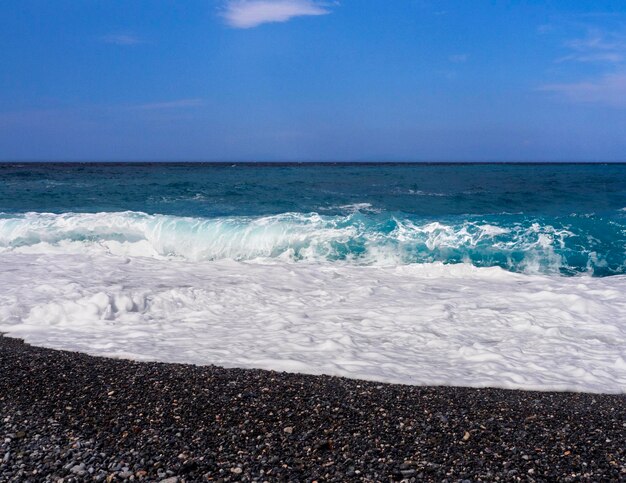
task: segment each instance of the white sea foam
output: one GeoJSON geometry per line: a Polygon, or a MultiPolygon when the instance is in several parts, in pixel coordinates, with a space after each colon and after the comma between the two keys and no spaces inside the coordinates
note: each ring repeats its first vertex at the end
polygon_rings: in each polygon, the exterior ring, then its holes
{"type": "Polygon", "coordinates": [[[451,196],[451,194],[436,192],[430,192],[426,191],[409,189],[406,193],[418,196],[427,196],[442,197],[451,196]]]}
{"type": "Polygon", "coordinates": [[[148,214],[137,212],[69,213],[60,214],[30,213],[0,217],[0,252],[37,250],[37,244],[68,247],[74,242],[108,248],[112,253],[158,257],[176,257],[193,261],[231,259],[240,261],[267,258],[316,261],[347,260],[361,264],[403,264],[416,262],[448,261],[447,256],[459,262],[461,256],[491,257],[500,255],[502,265],[517,271],[557,273],[567,265],[555,250],[564,247],[567,238],[574,235],[569,231],[535,223],[502,227],[484,222],[467,221],[455,224],[428,222],[421,224],[411,220],[391,217],[383,221],[390,225],[382,231],[375,217],[364,218],[361,212],[370,205],[346,205],[353,213],[343,216],[323,216],[316,213],[292,213],[255,217],[198,218],[148,214]],[[522,259],[512,260],[513,253],[523,253],[522,259]]]}
{"type": "Polygon", "coordinates": [[[368,203],[355,203],[353,204],[342,205],[337,208],[352,212],[355,212],[363,210],[373,210],[372,204],[368,203]]]}
{"type": "MultiPolygon", "coordinates": [[[[555,277],[515,274],[496,268],[477,268],[470,265],[417,264],[391,267],[354,265],[347,263],[291,263],[275,258],[246,262],[227,260],[197,262],[136,255],[122,247],[127,241],[110,240],[107,245],[77,241],[44,242],[0,253],[0,331],[41,346],[82,351],[93,354],[138,359],[270,369],[334,375],[402,383],[626,393],[626,277],[555,277]]],[[[142,238],[136,242],[146,244],[138,253],[149,254],[154,245],[142,238]]]]}

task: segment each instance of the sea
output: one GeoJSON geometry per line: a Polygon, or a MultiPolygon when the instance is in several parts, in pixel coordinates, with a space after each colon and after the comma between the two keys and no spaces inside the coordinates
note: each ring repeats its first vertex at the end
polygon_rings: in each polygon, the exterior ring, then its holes
{"type": "Polygon", "coordinates": [[[626,393],[626,164],[596,164],[291,163],[0,163],[0,332],[42,346],[113,357],[333,375],[395,383],[610,393],[626,393]]]}

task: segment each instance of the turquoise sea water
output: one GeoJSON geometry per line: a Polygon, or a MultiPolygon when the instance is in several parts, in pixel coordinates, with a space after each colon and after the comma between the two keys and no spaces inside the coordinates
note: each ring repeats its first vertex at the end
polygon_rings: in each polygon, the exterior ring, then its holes
{"type": "Polygon", "coordinates": [[[585,273],[599,277],[626,273],[626,164],[167,164],[6,164],[0,165],[0,248],[6,250],[41,243],[57,245],[69,242],[97,243],[111,240],[128,244],[146,242],[158,254],[197,260],[273,258],[364,264],[453,263],[471,263],[477,266],[499,266],[515,272],[536,272],[567,276],[585,273]]]}

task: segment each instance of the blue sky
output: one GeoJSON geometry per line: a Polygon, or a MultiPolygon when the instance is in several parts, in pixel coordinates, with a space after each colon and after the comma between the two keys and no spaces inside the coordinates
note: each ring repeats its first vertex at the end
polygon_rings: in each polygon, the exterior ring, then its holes
{"type": "Polygon", "coordinates": [[[564,161],[626,161],[626,1],[344,0],[167,0],[10,0],[0,3],[0,160],[285,160],[564,161]]]}

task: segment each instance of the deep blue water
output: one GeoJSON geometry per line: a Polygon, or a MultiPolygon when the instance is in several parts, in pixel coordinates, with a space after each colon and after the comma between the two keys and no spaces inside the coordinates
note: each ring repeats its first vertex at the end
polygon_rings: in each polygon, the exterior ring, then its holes
{"type": "Polygon", "coordinates": [[[439,261],[447,263],[469,262],[479,266],[499,266],[513,271],[573,275],[581,273],[604,276],[626,273],[626,164],[301,164],[279,165],[231,164],[154,164],[0,164],[0,246],[13,247],[42,242],[57,243],[67,239],[95,242],[100,239],[136,241],[146,237],[162,254],[210,259],[229,257],[240,259],[286,256],[296,260],[314,257],[327,261],[344,260],[354,263],[377,263],[384,259],[406,264],[439,261]],[[101,217],[96,221],[76,215],[68,222],[68,214],[132,212],[114,218],[101,217]],[[42,213],[62,215],[53,218],[42,213]]]}

